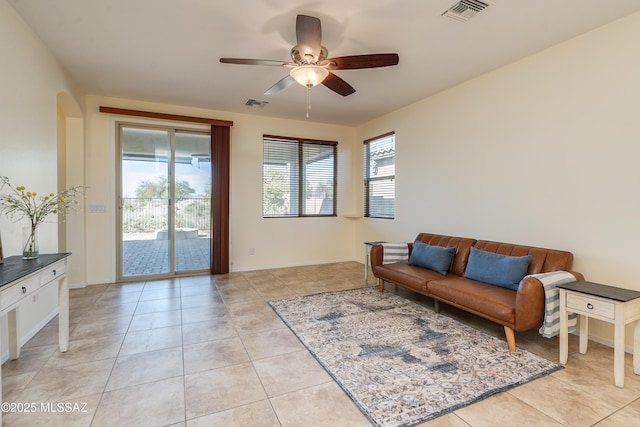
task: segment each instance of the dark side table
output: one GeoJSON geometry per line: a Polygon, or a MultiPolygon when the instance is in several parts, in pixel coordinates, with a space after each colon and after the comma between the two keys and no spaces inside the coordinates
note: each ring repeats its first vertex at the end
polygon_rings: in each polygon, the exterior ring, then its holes
{"type": "Polygon", "coordinates": [[[584,281],[577,281],[558,285],[560,300],[560,363],[564,365],[568,359],[568,313],[575,313],[580,316],[579,339],[579,349],[581,354],[585,354],[587,350],[588,338],[588,318],[594,318],[614,324],[614,378],[616,387],[624,387],[625,325],[631,322],[635,322],[634,331],[633,356],[633,369],[635,374],[640,375],[640,292],[584,281]]]}

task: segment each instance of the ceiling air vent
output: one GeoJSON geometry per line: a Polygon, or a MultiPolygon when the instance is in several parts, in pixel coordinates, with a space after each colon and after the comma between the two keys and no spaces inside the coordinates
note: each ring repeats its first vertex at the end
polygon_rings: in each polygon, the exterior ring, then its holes
{"type": "Polygon", "coordinates": [[[442,13],[442,16],[460,22],[465,22],[469,19],[489,6],[489,4],[478,0],[461,0],[442,13]]]}
{"type": "Polygon", "coordinates": [[[256,106],[260,108],[263,108],[270,102],[266,101],[258,101],[254,99],[248,99],[245,103],[246,106],[256,106]]]}

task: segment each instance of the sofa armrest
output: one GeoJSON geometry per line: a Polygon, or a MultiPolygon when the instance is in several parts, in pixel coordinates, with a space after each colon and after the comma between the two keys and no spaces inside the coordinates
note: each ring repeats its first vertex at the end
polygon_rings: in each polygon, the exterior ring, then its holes
{"type": "MultiPolygon", "coordinates": [[[[533,277],[525,277],[520,283],[517,291],[516,300],[516,331],[522,331],[536,328],[540,326],[544,320],[545,304],[545,296],[544,287],[541,281],[533,277]]],[[[578,280],[583,280],[583,275],[577,272],[569,271],[578,280]]]]}
{"type": "Polygon", "coordinates": [[[382,265],[383,261],[383,247],[381,244],[377,244],[372,246],[370,252],[370,263],[371,267],[375,274],[376,267],[382,265]]]}
{"type": "Polygon", "coordinates": [[[518,331],[533,329],[541,325],[544,318],[545,300],[544,288],[541,281],[532,277],[525,277],[520,283],[517,291],[516,300],[516,321],[515,330],[518,331]]]}
{"type": "Polygon", "coordinates": [[[569,271],[569,273],[570,273],[576,277],[576,281],[584,281],[584,275],[578,272],[573,271],[569,271]]]}

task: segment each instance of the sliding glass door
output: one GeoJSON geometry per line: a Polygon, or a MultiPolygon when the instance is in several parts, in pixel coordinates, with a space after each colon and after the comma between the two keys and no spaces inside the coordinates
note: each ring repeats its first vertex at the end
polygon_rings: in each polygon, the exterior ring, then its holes
{"type": "Polygon", "coordinates": [[[141,276],[164,277],[210,270],[211,192],[211,173],[210,134],[169,128],[121,124],[118,126],[120,166],[118,191],[119,209],[118,234],[119,280],[137,279],[141,276]]]}
{"type": "Polygon", "coordinates": [[[175,190],[174,204],[175,268],[177,272],[188,272],[210,268],[211,204],[211,172],[210,135],[181,132],[176,132],[175,137],[176,155],[174,180],[175,190]]]}

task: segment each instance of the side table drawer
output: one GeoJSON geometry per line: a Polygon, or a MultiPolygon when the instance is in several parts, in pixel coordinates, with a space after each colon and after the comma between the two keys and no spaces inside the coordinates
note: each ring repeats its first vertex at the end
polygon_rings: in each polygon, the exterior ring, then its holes
{"type": "Polygon", "coordinates": [[[66,266],[65,262],[59,262],[47,267],[39,274],[40,280],[40,286],[43,286],[48,283],[55,279],[59,278],[65,274],[65,266],[66,266]]]}
{"type": "Polygon", "coordinates": [[[569,310],[574,310],[585,313],[598,315],[613,320],[615,319],[615,304],[612,302],[582,294],[576,294],[569,292],[567,294],[567,301],[566,305],[569,310]]]}
{"type": "Polygon", "coordinates": [[[40,285],[37,277],[31,277],[31,278],[23,280],[12,285],[6,289],[3,288],[0,297],[0,310],[4,310],[36,290],[39,289],[40,285]]]}

